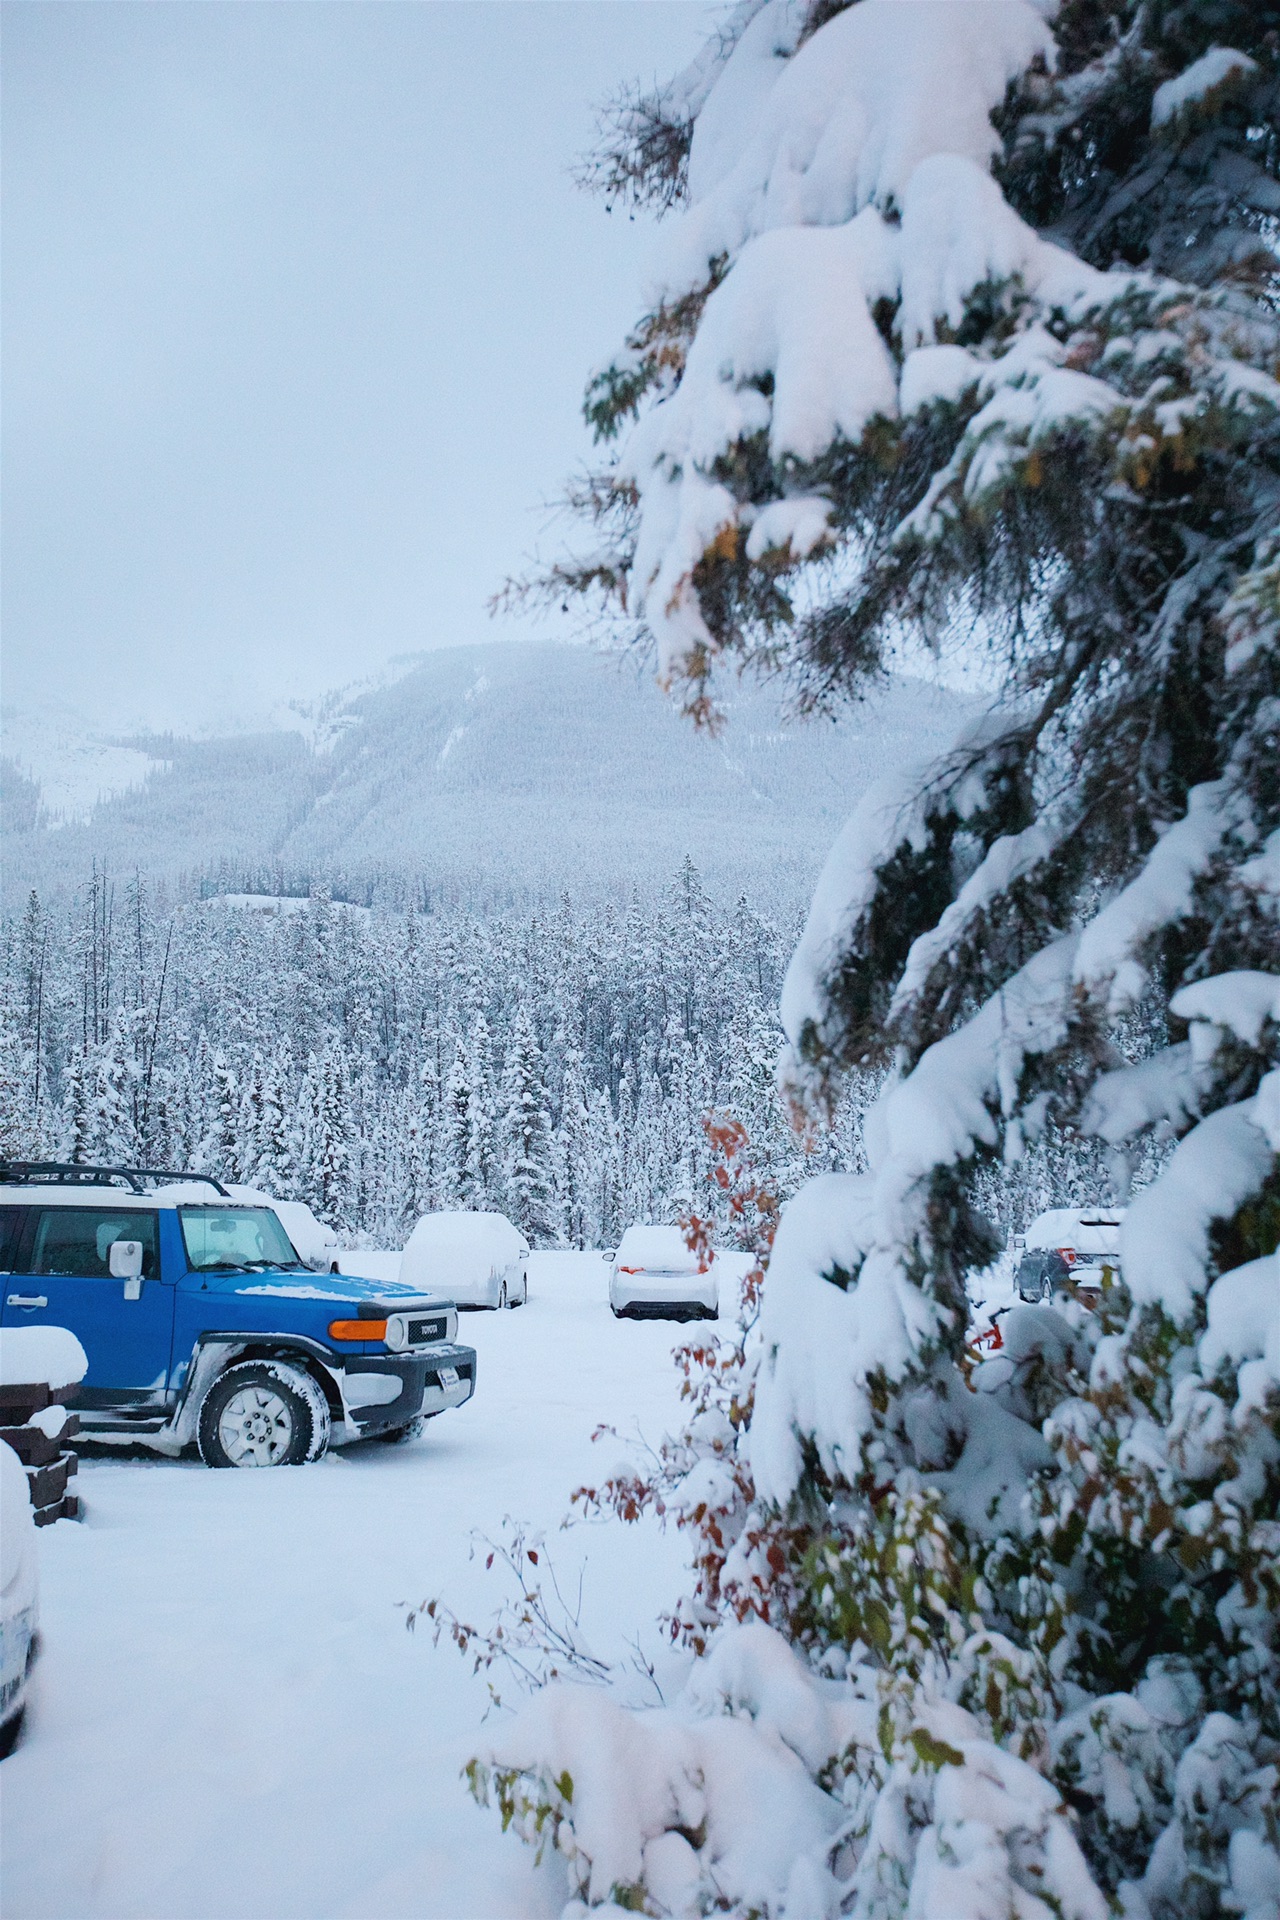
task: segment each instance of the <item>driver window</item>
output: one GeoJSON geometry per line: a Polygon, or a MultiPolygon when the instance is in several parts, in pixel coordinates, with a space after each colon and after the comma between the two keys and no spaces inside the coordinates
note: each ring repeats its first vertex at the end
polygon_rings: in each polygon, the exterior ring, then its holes
{"type": "Polygon", "coordinates": [[[0,1272],[8,1273],[17,1271],[16,1261],[27,1210],[17,1207],[1,1207],[0,1212],[0,1272]]]}
{"type": "Polygon", "coordinates": [[[156,1212],[105,1211],[87,1207],[43,1210],[38,1221],[30,1266],[32,1274],[62,1275],[81,1278],[111,1278],[109,1264],[111,1244],[119,1240],[141,1241],[143,1249],[142,1277],[153,1278],[158,1274],[156,1212]]]}

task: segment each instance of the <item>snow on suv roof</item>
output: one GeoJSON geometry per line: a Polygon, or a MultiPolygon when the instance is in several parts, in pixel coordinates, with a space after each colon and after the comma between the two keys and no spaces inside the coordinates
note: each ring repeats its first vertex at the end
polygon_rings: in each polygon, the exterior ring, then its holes
{"type": "Polygon", "coordinates": [[[0,1200],[3,1204],[101,1207],[114,1204],[136,1211],[180,1205],[236,1206],[269,1204],[264,1201],[247,1202],[230,1195],[220,1195],[202,1182],[193,1181],[168,1183],[152,1191],[137,1192],[122,1184],[89,1184],[42,1181],[28,1184],[0,1183],[0,1200]]]}
{"type": "Polygon", "coordinates": [[[1048,1210],[1033,1220],[1026,1230],[1025,1245],[1028,1250],[1050,1248],[1068,1247],[1081,1254],[1104,1254],[1118,1251],[1118,1237],[1125,1210],[1121,1208],[1096,1206],[1072,1209],[1063,1208],[1048,1210]]]}

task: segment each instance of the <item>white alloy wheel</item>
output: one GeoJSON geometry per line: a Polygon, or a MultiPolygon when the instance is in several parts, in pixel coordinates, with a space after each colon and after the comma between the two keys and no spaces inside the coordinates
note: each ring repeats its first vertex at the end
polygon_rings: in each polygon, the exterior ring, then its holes
{"type": "Polygon", "coordinates": [[[197,1422],[197,1442],[204,1464],[217,1468],[247,1468],[299,1465],[322,1458],[329,1444],[332,1417],[322,1387],[303,1367],[283,1358],[237,1362],[214,1381],[202,1403],[197,1422]]]}
{"type": "Polygon", "coordinates": [[[283,1464],[293,1444],[295,1429],[292,1409],[283,1394],[271,1385],[247,1383],[231,1396],[221,1411],[217,1430],[219,1440],[231,1464],[237,1467],[268,1467],[283,1464]]]}

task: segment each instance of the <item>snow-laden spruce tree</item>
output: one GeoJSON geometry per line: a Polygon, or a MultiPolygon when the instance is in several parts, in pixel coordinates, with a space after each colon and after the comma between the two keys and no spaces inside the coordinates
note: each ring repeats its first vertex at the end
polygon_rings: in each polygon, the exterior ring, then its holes
{"type": "Polygon", "coordinates": [[[663,1504],[703,1534],[699,1593],[715,1603],[676,1616],[698,1658],[679,1702],[647,1712],[602,1689],[548,1688],[498,1740],[478,1784],[574,1860],[582,1900],[650,1911],[961,1920],[1163,1920],[1280,1914],[1280,1065],[1280,122],[1280,8],[1239,0],[745,0],[694,66],[662,92],[621,101],[594,173],[608,191],[671,209],[644,320],[587,396],[610,465],[582,489],[598,544],[555,570],[553,590],[599,592],[652,636],[662,676],[706,719],[724,663],[786,668],[810,705],[854,697],[913,646],[980,656],[995,693],[989,714],[937,762],[904,770],[863,803],[830,857],[785,986],[785,1090],[799,1117],[821,1118],[850,1072],[888,1074],[864,1131],[869,1173],[813,1180],[783,1212],[755,1332],[666,1461],[663,1504]],[[1095,1315],[1073,1300],[1011,1313],[997,1359],[966,1355],[966,1276],[995,1250],[974,1195],[1050,1129],[1096,1153],[1128,1207],[1120,1275],[1095,1315]]]}

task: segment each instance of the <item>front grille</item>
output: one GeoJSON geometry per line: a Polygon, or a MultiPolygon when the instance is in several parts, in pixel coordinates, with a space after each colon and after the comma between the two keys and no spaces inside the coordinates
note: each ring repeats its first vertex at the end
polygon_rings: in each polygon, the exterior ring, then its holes
{"type": "Polygon", "coordinates": [[[410,1318],[408,1322],[408,1337],[411,1345],[427,1344],[444,1340],[446,1336],[446,1319],[441,1318],[410,1318]]]}

